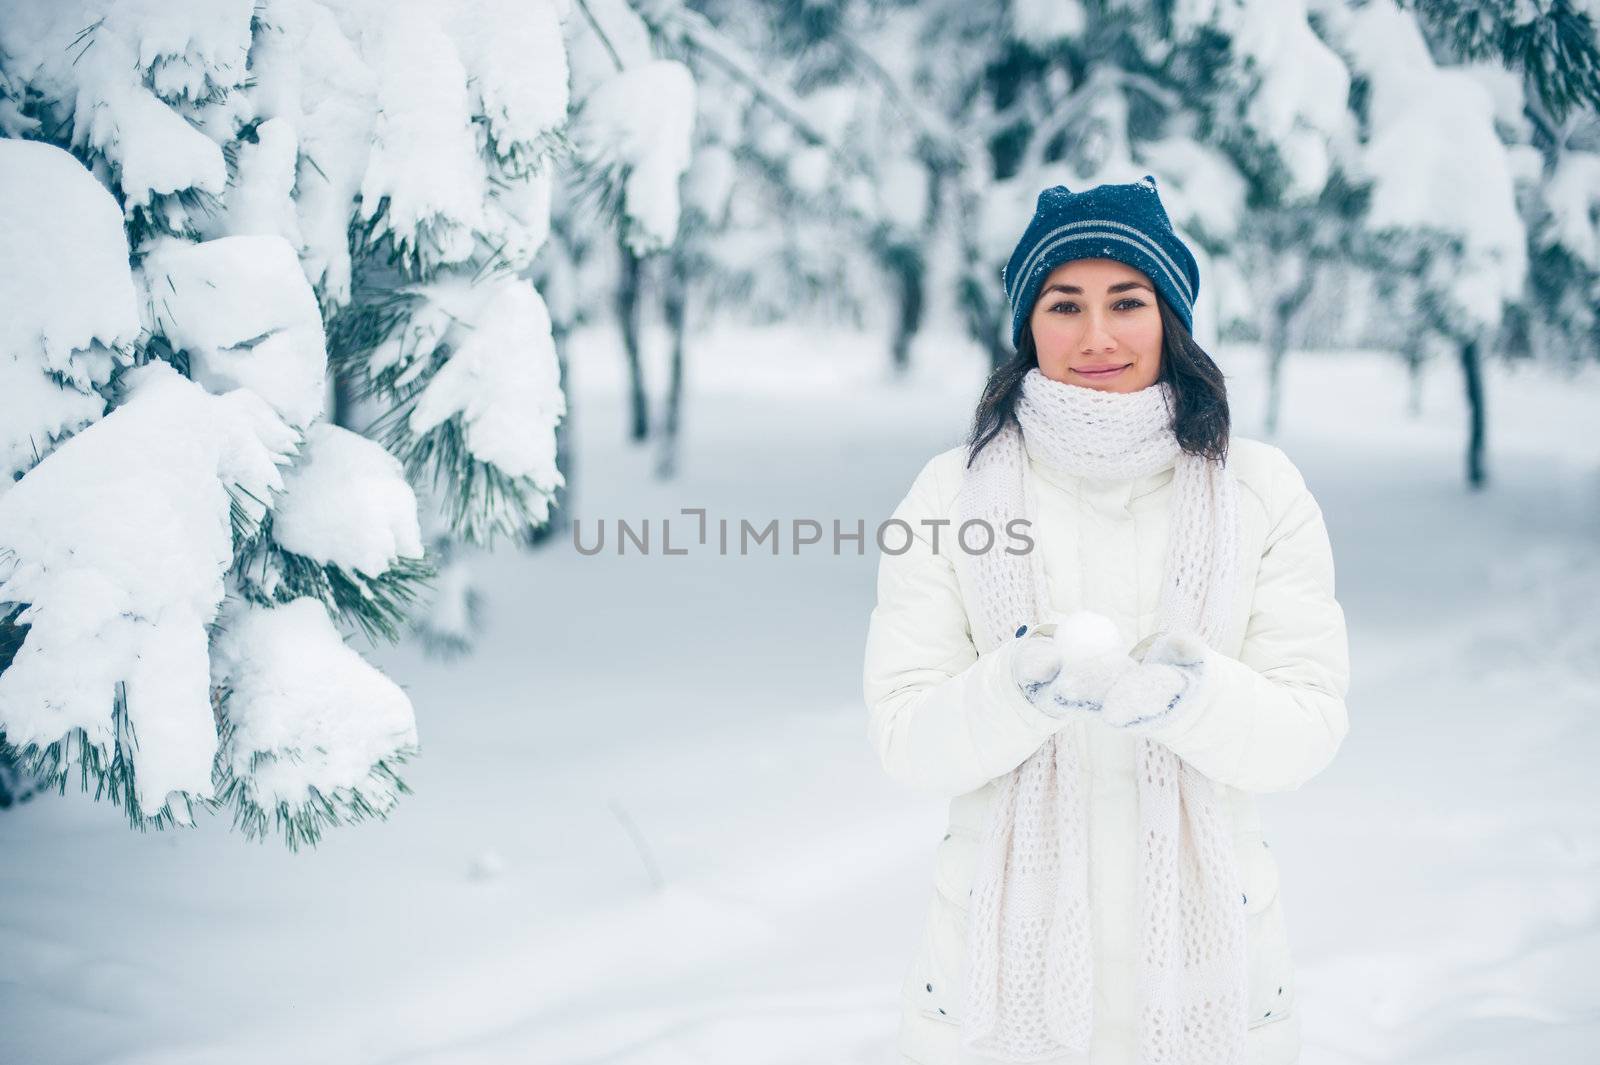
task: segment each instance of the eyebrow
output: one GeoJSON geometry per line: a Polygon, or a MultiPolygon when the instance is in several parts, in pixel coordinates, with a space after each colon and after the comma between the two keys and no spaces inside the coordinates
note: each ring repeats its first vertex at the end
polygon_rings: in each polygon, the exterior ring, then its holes
{"type": "MultiPolygon", "coordinates": [[[[1139,281],[1126,281],[1110,286],[1107,290],[1108,294],[1114,294],[1137,288],[1143,288],[1150,292],[1149,286],[1139,281]]],[[[1052,291],[1060,291],[1070,294],[1079,295],[1083,294],[1083,289],[1077,286],[1055,283],[1047,287],[1043,292],[1047,294],[1052,291]]]]}

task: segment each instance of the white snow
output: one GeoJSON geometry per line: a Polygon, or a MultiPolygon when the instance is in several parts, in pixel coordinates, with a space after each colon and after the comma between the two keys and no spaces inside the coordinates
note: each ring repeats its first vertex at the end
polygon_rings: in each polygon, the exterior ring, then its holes
{"type": "Polygon", "coordinates": [[[1291,177],[1289,196],[1314,198],[1326,184],[1334,161],[1355,143],[1354,121],[1347,104],[1351,77],[1342,59],[1310,29],[1303,0],[1257,0],[1249,4],[1223,5],[1235,15],[1222,23],[1234,34],[1234,53],[1254,71],[1260,88],[1250,98],[1248,120],[1277,149],[1291,177]]]}
{"type": "Polygon", "coordinates": [[[698,146],[685,177],[682,188],[685,206],[692,207],[706,217],[713,227],[720,226],[725,220],[729,207],[730,193],[736,182],[738,170],[733,156],[725,144],[713,142],[698,146]]]}
{"type": "Polygon", "coordinates": [[[302,243],[294,198],[298,157],[298,147],[294,127],[286,118],[274,117],[262,121],[256,128],[256,143],[242,142],[238,148],[236,170],[221,219],[220,235],[269,235],[281,237],[298,251],[302,243]]]}
{"type": "Polygon", "coordinates": [[[13,0],[0,23],[0,53],[6,54],[8,74],[46,88],[73,108],[74,144],[101,153],[114,169],[130,210],[150,203],[153,197],[193,188],[219,195],[225,187],[226,171],[221,147],[144,85],[146,73],[169,99],[197,94],[209,78],[198,64],[211,64],[218,88],[234,83],[244,74],[244,46],[248,44],[249,0],[196,0],[167,4],[154,0],[128,0],[110,5],[79,0],[13,0]]]}
{"type": "Polygon", "coordinates": [[[98,394],[82,392],[65,385],[43,372],[36,360],[0,351],[0,496],[10,488],[16,476],[26,471],[53,449],[57,442],[91,423],[103,413],[106,403],[98,394]]]}
{"type": "Polygon", "coordinates": [[[1411,13],[1399,10],[1391,0],[1374,0],[1361,8],[1343,14],[1342,43],[1371,84],[1373,125],[1365,151],[1365,168],[1375,182],[1367,225],[1373,229],[1430,227],[1460,238],[1465,247],[1461,266],[1438,264],[1452,275],[1439,278],[1453,295],[1454,311],[1485,329],[1500,323],[1502,305],[1520,297],[1527,272],[1526,232],[1517,211],[1511,163],[1494,127],[1495,98],[1470,71],[1436,67],[1411,13]]]}
{"type": "Polygon", "coordinates": [[[1544,191],[1546,201],[1554,220],[1553,238],[1592,270],[1600,271],[1600,154],[1570,149],[1562,154],[1544,191]]]}
{"type": "Polygon", "coordinates": [[[445,26],[455,41],[466,65],[473,73],[468,86],[476,99],[473,112],[484,117],[489,135],[500,154],[533,153],[538,142],[565,123],[569,101],[568,64],[557,7],[546,0],[456,0],[445,26]]]}
{"type": "MultiPolygon", "coordinates": [[[[125,681],[137,802],[145,815],[214,793],[221,695],[223,776],[270,815],[313,806],[392,819],[331,832],[315,855],[250,844],[218,816],[182,832],[130,833],[123,812],[70,789],[0,814],[0,1062],[112,1064],[794,1063],[887,1061],[944,811],[888,782],[867,744],[859,671],[876,555],[582,556],[564,539],[534,551],[450,557],[424,621],[440,637],[471,633],[482,604],[492,616],[474,657],[441,663],[411,644],[362,656],[311,598],[267,608],[227,594],[231,503],[254,523],[269,505],[284,548],[369,577],[422,550],[415,499],[394,457],[324,421],[324,309],[352,300],[348,223],[377,213],[416,280],[414,313],[370,362],[421,386],[407,428],[425,435],[454,420],[473,458],[548,495],[561,485],[554,431],[566,414],[547,303],[523,276],[550,235],[551,172],[534,161],[572,96],[585,110],[574,136],[600,164],[626,169],[627,238],[642,255],[674,238],[683,201],[731,221],[716,258],[773,274],[848,268],[822,226],[778,242],[766,202],[739,189],[726,147],[689,157],[702,99],[686,66],[656,56],[642,2],[549,0],[13,0],[0,24],[6,93],[25,85],[65,104],[95,171],[41,144],[0,143],[0,511],[0,600],[25,604],[26,641],[0,680],[0,727],[11,744],[50,744],[79,730],[109,758],[118,681],[125,681]],[[190,357],[198,385],[158,361],[126,374],[127,402],[103,417],[95,394],[139,330],[139,310],[190,357]],[[154,239],[135,286],[119,210],[104,185],[211,240],[154,239]],[[398,768],[415,793],[402,802],[379,764],[411,757],[427,734],[427,755],[398,768]],[[221,214],[186,218],[173,193],[219,196],[221,214]],[[220,143],[256,121],[229,174],[220,143]]],[[[1282,438],[1329,519],[1353,648],[1352,733],[1332,768],[1300,791],[1263,800],[1293,935],[1308,1065],[1581,1062],[1600,1040],[1592,969],[1600,934],[1600,849],[1590,770],[1600,753],[1597,370],[1558,380],[1488,362],[1490,490],[1462,489],[1463,391],[1450,359],[1424,365],[1420,415],[1407,417],[1404,372],[1383,353],[1337,352],[1288,360],[1282,438]]],[[[882,339],[799,323],[693,340],[678,481],[651,480],[655,456],[624,442],[626,380],[613,334],[582,331],[567,354],[578,388],[576,516],[587,522],[673,518],[875,521],[888,515],[927,456],[961,441],[986,368],[945,298],[932,300],[907,378],[891,386],[882,339]]],[[[1517,120],[1515,81],[1477,69],[1439,69],[1391,0],[1346,15],[1312,0],[1371,87],[1379,123],[1360,158],[1377,182],[1375,225],[1435,226],[1466,242],[1455,301],[1486,326],[1519,290],[1526,265],[1513,179],[1537,176],[1535,152],[1500,145],[1494,123],[1517,120]]],[[[1304,195],[1350,147],[1342,62],[1306,30],[1302,0],[1183,0],[1172,7],[1180,32],[1223,19],[1265,86],[1247,118],[1277,145],[1304,195]]],[[[1089,99],[1091,176],[1047,166],[985,191],[978,254],[1003,263],[1043,184],[1159,178],[1174,221],[1226,237],[1245,208],[1237,172],[1185,132],[1137,145],[1125,137],[1127,94],[1114,87],[1089,99]]],[[[927,192],[909,156],[848,182],[779,122],[745,133],[739,107],[712,116],[723,144],[752,143],[803,192],[911,229],[927,192]]],[[[1543,190],[1563,246],[1596,263],[1597,157],[1573,151],[1543,190]]],[[[1257,436],[1265,370],[1259,352],[1221,348],[1238,430],[1257,436]]],[[[1200,340],[1259,294],[1195,245],[1204,278],[1200,340]]],[[[1081,33],[1083,4],[1016,0],[1011,30],[1038,43],[1081,33]]],[[[816,91],[800,103],[831,134],[867,121],[846,92],[816,91]]],[[[918,45],[909,16],[880,60],[909,87],[918,45]]],[[[553,301],[607,281],[591,256],[553,301]]],[[[643,351],[655,386],[667,344],[652,322],[643,351]]],[[[12,102],[0,99],[0,128],[29,126],[12,102]]],[[[929,261],[936,294],[955,262],[929,261]]]]}
{"type": "Polygon", "coordinates": [[[594,85],[616,71],[650,62],[654,56],[649,29],[628,0],[585,0],[580,8],[568,0],[568,11],[563,15],[571,60],[574,85],[594,85]]]}
{"type": "Polygon", "coordinates": [[[1040,47],[1063,38],[1076,38],[1087,29],[1087,16],[1081,0],[1015,0],[1010,6],[1009,17],[1014,38],[1040,47]]]}
{"type": "Polygon", "coordinates": [[[695,110],[695,83],[686,66],[673,60],[656,59],[620,71],[589,92],[575,125],[574,136],[580,140],[588,157],[600,164],[625,167],[624,211],[631,224],[627,236],[636,253],[642,254],[669,245],[677,235],[680,207],[678,182],[689,165],[695,110]]]}
{"type": "Polygon", "coordinates": [[[415,0],[393,5],[384,20],[367,28],[378,39],[371,55],[377,79],[377,113],[371,154],[361,183],[361,218],[370,219],[385,210],[374,239],[390,236],[405,262],[425,274],[442,265],[464,262],[474,251],[473,232],[483,227],[482,191],[487,177],[472,131],[466,69],[428,6],[415,0]]]}
{"type": "Polygon", "coordinates": [[[496,256],[507,270],[526,269],[548,235],[552,184],[545,143],[567,114],[569,73],[559,18],[564,6],[547,0],[461,0],[448,4],[367,0],[267,0],[251,59],[256,81],[247,89],[263,143],[241,152],[240,171],[249,179],[230,190],[230,232],[278,232],[300,248],[306,271],[325,307],[340,307],[350,301],[351,265],[346,233],[353,213],[366,220],[383,213],[372,239],[391,238],[407,268],[422,276],[478,257],[496,256]],[[293,179],[298,226],[291,226],[278,204],[287,176],[293,179]],[[299,154],[286,154],[291,136],[299,154]]]}
{"type": "Polygon", "coordinates": [[[326,304],[339,307],[350,300],[351,265],[347,231],[371,147],[376,92],[373,74],[326,6],[306,0],[266,0],[263,6],[264,31],[259,34],[251,54],[257,79],[253,94],[257,114],[265,120],[283,119],[296,134],[298,143],[295,202],[305,271],[326,304]]]}
{"type": "Polygon", "coordinates": [[[172,790],[210,797],[217,736],[208,689],[207,630],[224,596],[223,575],[232,561],[230,493],[253,522],[282,483],[278,466],[288,460],[296,439],[262,399],[247,388],[214,397],[164,363],[154,362],[126,371],[127,401],[67,441],[0,498],[0,600],[28,604],[19,621],[31,625],[13,663],[0,676],[0,728],[14,746],[48,745],[78,728],[108,756],[118,741],[112,713],[115,684],[124,680],[129,720],[139,741],[132,757],[138,804],[146,815],[158,814],[172,790]]]}
{"type": "Polygon", "coordinates": [[[150,71],[160,96],[165,100],[196,99],[218,88],[235,88],[245,80],[253,0],[120,0],[107,6],[104,29],[136,45],[139,69],[150,71]]]}
{"type": "Polygon", "coordinates": [[[883,217],[906,234],[916,234],[923,230],[929,205],[928,173],[925,165],[918,160],[905,156],[896,156],[884,165],[881,181],[875,189],[875,206],[883,217]]]}
{"type": "Polygon", "coordinates": [[[418,741],[412,706],[404,691],[343,641],[323,606],[317,599],[299,598],[270,608],[233,601],[220,620],[212,656],[212,683],[228,692],[224,707],[231,730],[218,755],[219,769],[242,780],[252,800],[263,809],[296,808],[320,797],[341,807],[353,804],[355,792],[378,813],[387,813],[400,796],[389,779],[372,773],[377,762],[416,752],[418,741]]]}
{"type": "Polygon", "coordinates": [[[1235,165],[1219,150],[1186,136],[1175,136],[1146,142],[1140,146],[1140,156],[1157,178],[1163,204],[1175,225],[1183,226],[1193,221],[1213,235],[1232,234],[1244,214],[1248,186],[1235,165]]]}
{"type": "MultiPolygon", "coordinates": [[[[470,323],[465,327],[453,325],[441,335],[453,350],[447,362],[433,374],[417,401],[408,421],[411,432],[420,437],[450,417],[461,416],[467,446],[477,460],[497,467],[509,476],[530,478],[542,492],[552,492],[564,482],[555,462],[555,427],[566,411],[548,310],[533,285],[516,278],[503,278],[471,284],[456,279],[423,288],[437,312],[450,321],[470,323]]],[[[540,497],[541,516],[549,499],[540,497]]]]}
{"type": "Polygon", "coordinates": [[[415,495],[404,475],[400,462],[377,442],[328,422],[318,422],[308,431],[296,465],[284,475],[284,493],[273,509],[273,540],[283,548],[321,563],[377,577],[401,558],[419,558],[423,555],[415,495]]]}
{"type": "Polygon", "coordinates": [[[111,196],[75,158],[59,148],[36,142],[0,139],[0,494],[59,441],[99,418],[106,404],[92,389],[108,381],[116,350],[125,359],[140,326],[121,211],[111,196]]]}
{"type": "Polygon", "coordinates": [[[136,338],[140,326],[121,211],[105,188],[67,151],[37,142],[0,139],[0,351],[28,360],[38,370],[48,369],[71,379],[81,390],[105,381],[106,366],[84,365],[72,357],[92,346],[127,347],[136,338]]]}
{"type": "Polygon", "coordinates": [[[195,243],[169,238],[157,239],[139,270],[153,316],[152,327],[189,356],[191,377],[215,393],[248,386],[270,403],[291,426],[305,427],[321,414],[326,401],[326,349],[321,313],[293,248],[279,235],[240,235],[195,243]]]}
{"type": "Polygon", "coordinates": [[[429,635],[448,641],[468,641],[474,634],[472,601],[475,590],[476,568],[473,558],[457,547],[457,555],[441,565],[431,585],[431,594],[424,609],[421,623],[429,635]]]}

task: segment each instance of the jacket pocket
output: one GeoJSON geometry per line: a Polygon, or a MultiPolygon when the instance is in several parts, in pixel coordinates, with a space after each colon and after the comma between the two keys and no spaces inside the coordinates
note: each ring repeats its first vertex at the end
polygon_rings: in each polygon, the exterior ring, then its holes
{"type": "Polygon", "coordinates": [[[949,1023],[960,1023],[962,963],[966,955],[967,921],[979,839],[975,832],[952,823],[936,849],[935,864],[935,887],[916,968],[908,994],[924,1016],[949,1023]]]}
{"type": "Polygon", "coordinates": [[[935,885],[938,892],[952,906],[964,913],[968,909],[974,879],[979,839],[975,833],[952,827],[945,835],[936,849],[935,862],[935,885]]]}
{"type": "Polygon", "coordinates": [[[941,892],[936,892],[929,906],[923,935],[914,958],[903,993],[907,1001],[916,1006],[921,1014],[932,1019],[959,1025],[961,960],[965,949],[965,911],[952,905],[941,892]]]}
{"type": "Polygon", "coordinates": [[[1285,915],[1279,890],[1279,877],[1276,863],[1260,831],[1250,831],[1235,835],[1243,905],[1245,909],[1249,984],[1248,1004],[1250,1029],[1284,1019],[1293,1011],[1295,999],[1294,976],[1285,915]]]}

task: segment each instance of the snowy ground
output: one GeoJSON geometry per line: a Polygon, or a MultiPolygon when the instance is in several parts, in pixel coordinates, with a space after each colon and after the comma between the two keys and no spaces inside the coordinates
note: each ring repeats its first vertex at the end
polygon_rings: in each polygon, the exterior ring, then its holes
{"type": "MultiPolygon", "coordinates": [[[[183,833],[131,834],[110,805],[46,797],[0,817],[0,1059],[6,1065],[300,1065],[892,1063],[897,989],[919,928],[943,806],[898,792],[882,774],[866,741],[858,678],[876,556],[786,550],[784,555],[579,556],[567,540],[530,556],[505,552],[482,563],[491,626],[475,657],[446,666],[404,647],[375,655],[415,699],[424,755],[406,774],[414,789],[391,822],[334,831],[313,853],[247,843],[218,820],[183,833]]],[[[1477,495],[1462,488],[1460,387],[1450,365],[1429,371],[1420,419],[1406,417],[1404,375],[1384,358],[1298,357],[1287,372],[1283,446],[1304,471],[1328,518],[1353,645],[1352,732],[1334,765],[1299,792],[1264,798],[1299,970],[1308,1065],[1591,1061],[1600,1037],[1600,838],[1591,774],[1600,746],[1600,443],[1593,431],[1600,373],[1567,384],[1496,368],[1490,375],[1493,488],[1477,495]]],[[[981,378],[975,357],[925,335],[916,379],[891,388],[872,340],[795,330],[725,335],[700,355],[692,375],[681,479],[665,487],[650,481],[651,454],[624,447],[615,354],[594,337],[575,368],[581,518],[660,520],[697,505],[716,518],[882,520],[928,456],[959,441],[981,378]]],[[[1250,351],[1224,351],[1240,433],[1259,436],[1260,370],[1250,351]]]]}

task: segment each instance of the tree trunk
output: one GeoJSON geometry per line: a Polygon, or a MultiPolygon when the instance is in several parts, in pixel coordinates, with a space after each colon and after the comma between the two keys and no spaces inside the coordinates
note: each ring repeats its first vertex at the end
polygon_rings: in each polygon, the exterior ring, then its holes
{"type": "Polygon", "coordinates": [[[1417,418],[1421,416],[1422,402],[1424,358],[1420,342],[1414,338],[1406,342],[1403,348],[1403,354],[1407,363],[1408,381],[1408,389],[1407,412],[1410,417],[1417,418]]]}
{"type": "Polygon", "coordinates": [[[1286,327],[1282,320],[1281,314],[1275,311],[1269,326],[1267,338],[1267,353],[1268,357],[1267,376],[1268,389],[1264,425],[1265,436],[1270,439],[1276,436],[1281,404],[1281,372],[1286,344],[1286,327]]]}
{"type": "Polygon", "coordinates": [[[617,309],[630,380],[631,421],[629,439],[636,442],[644,441],[649,435],[648,405],[643,376],[640,330],[641,306],[641,260],[623,243],[620,247],[621,263],[621,276],[617,296],[617,309]]]}
{"type": "Polygon", "coordinates": [[[1010,361],[1015,353],[1010,347],[1009,310],[1004,294],[995,281],[975,273],[970,264],[984,262],[977,231],[980,196],[964,186],[957,189],[953,197],[956,211],[957,242],[968,268],[959,274],[956,296],[970,334],[988,352],[991,371],[1010,361]]]}
{"type": "Polygon", "coordinates": [[[1295,319],[1311,293],[1316,275],[1314,267],[1308,260],[1302,264],[1300,280],[1292,290],[1274,301],[1267,327],[1268,371],[1268,391],[1265,418],[1265,435],[1271,439],[1277,433],[1282,405],[1282,367],[1286,357],[1291,329],[1295,319]]]}
{"type": "Polygon", "coordinates": [[[899,314],[891,346],[892,366],[897,376],[909,370],[909,347],[920,326],[923,314],[925,278],[924,264],[918,250],[910,244],[900,244],[890,249],[887,265],[894,282],[899,314]]]}
{"type": "Polygon", "coordinates": [[[664,479],[674,476],[677,466],[680,421],[682,404],[686,340],[685,331],[686,278],[680,264],[674,260],[668,260],[669,272],[663,287],[663,312],[670,334],[672,347],[669,384],[664,417],[664,426],[657,463],[657,476],[664,479]]]}
{"type": "Polygon", "coordinates": [[[1482,490],[1487,480],[1484,460],[1486,427],[1485,401],[1481,373],[1480,341],[1475,338],[1461,345],[1459,351],[1469,411],[1469,431],[1466,458],[1467,483],[1472,490],[1482,490]]]}

